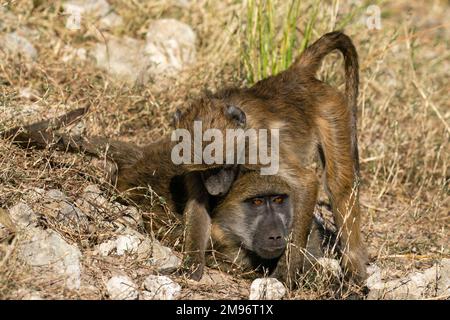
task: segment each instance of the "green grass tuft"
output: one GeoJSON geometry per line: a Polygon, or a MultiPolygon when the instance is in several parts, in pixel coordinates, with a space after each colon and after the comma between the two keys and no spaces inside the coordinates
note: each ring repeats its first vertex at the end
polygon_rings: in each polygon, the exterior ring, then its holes
{"type": "Polygon", "coordinates": [[[306,21],[304,28],[300,27],[301,9],[301,0],[290,0],[287,6],[285,1],[275,0],[250,0],[247,2],[246,27],[244,34],[242,56],[248,84],[252,84],[271,75],[274,75],[288,68],[298,54],[299,55],[305,49],[311,40],[320,4],[320,1],[315,2],[305,15],[301,21],[306,21]]]}

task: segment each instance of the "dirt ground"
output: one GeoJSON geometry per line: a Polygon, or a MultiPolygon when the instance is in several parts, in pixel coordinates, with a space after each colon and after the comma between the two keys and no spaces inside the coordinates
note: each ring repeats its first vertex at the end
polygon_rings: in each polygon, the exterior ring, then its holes
{"type": "MultiPolygon", "coordinates": [[[[371,262],[389,271],[388,277],[394,279],[415,271],[423,270],[444,258],[450,258],[450,206],[449,177],[450,98],[448,82],[450,71],[450,3],[446,1],[382,1],[379,5],[381,12],[381,29],[370,30],[361,20],[364,10],[359,13],[343,28],[356,44],[360,59],[359,133],[362,180],[361,194],[364,242],[368,245],[371,262]]],[[[103,40],[94,27],[95,20],[76,31],[67,30],[58,0],[52,5],[38,5],[41,1],[10,1],[8,8],[18,19],[0,22],[1,32],[9,32],[25,28],[33,35],[32,42],[38,53],[37,61],[30,63],[17,56],[0,59],[0,130],[53,117],[87,103],[92,107],[84,122],[86,135],[102,135],[142,145],[156,140],[169,131],[171,113],[206,89],[214,91],[225,86],[246,86],[241,57],[241,28],[246,7],[238,1],[193,1],[187,6],[178,5],[178,1],[108,1],[123,18],[124,24],[107,32],[117,35],[144,39],[150,21],[163,17],[175,18],[190,25],[197,34],[197,61],[174,78],[131,87],[112,79],[89,58],[84,61],[62,62],[64,46],[89,49],[103,40]],[[24,88],[31,88],[35,94],[31,97],[21,94],[24,88]]],[[[62,190],[74,202],[85,187],[93,183],[100,184],[107,195],[114,199],[114,192],[99,182],[103,173],[89,166],[90,159],[81,155],[64,154],[50,150],[23,150],[4,140],[0,140],[0,207],[7,209],[26,198],[34,188],[62,190]]],[[[38,276],[18,260],[11,237],[0,243],[0,299],[20,298],[20,290],[34,289],[43,292],[43,298],[105,298],[105,278],[116,268],[125,269],[138,278],[145,274],[146,269],[133,259],[107,260],[88,254],[112,230],[99,228],[95,236],[61,228],[48,215],[41,222],[43,226],[54,229],[70,243],[82,248],[84,274],[93,285],[78,291],[64,289],[52,280],[38,276]]],[[[183,288],[182,298],[243,299],[248,297],[250,281],[211,270],[212,277],[224,277],[214,285],[205,278],[201,284],[178,278],[183,288]]],[[[334,1],[323,1],[313,33],[313,40],[338,26],[340,19],[353,7],[342,3],[336,8],[334,1]]],[[[288,293],[287,298],[331,299],[349,297],[338,290],[331,289],[323,279],[288,293]]],[[[341,60],[335,55],[326,59],[320,73],[321,78],[343,89],[341,60]]],[[[32,208],[39,213],[39,203],[30,202],[32,208]]],[[[310,0],[301,5],[307,10],[310,0]]],[[[0,6],[6,6],[6,1],[0,1],[0,6]]]]}

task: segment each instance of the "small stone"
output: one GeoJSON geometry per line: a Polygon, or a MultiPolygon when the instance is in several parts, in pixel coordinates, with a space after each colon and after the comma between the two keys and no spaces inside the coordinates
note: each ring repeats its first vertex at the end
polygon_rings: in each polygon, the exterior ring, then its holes
{"type": "Polygon", "coordinates": [[[48,198],[52,199],[50,200],[61,201],[67,201],[67,198],[65,194],[60,190],[56,189],[50,189],[52,190],[48,190],[46,194],[48,198]]]}
{"type": "Polygon", "coordinates": [[[84,122],[83,121],[79,121],[73,126],[72,127],[69,131],[70,135],[75,136],[73,137],[80,136],[85,132],[86,126],[84,122]]]}
{"type": "Polygon", "coordinates": [[[162,245],[158,242],[154,240],[152,248],[152,255],[150,259],[150,264],[156,267],[159,272],[164,273],[170,273],[176,270],[180,267],[181,263],[181,259],[174,255],[171,249],[162,245]]]}
{"type": "Polygon", "coordinates": [[[325,272],[329,272],[335,277],[340,277],[342,274],[342,269],[341,269],[339,261],[337,259],[325,258],[321,258],[317,259],[318,264],[322,267],[325,272]]]}
{"type": "Polygon", "coordinates": [[[42,268],[51,270],[57,274],[66,278],[65,283],[68,289],[78,289],[80,286],[81,267],[80,262],[81,253],[77,247],[69,244],[57,233],[52,230],[42,230],[38,228],[31,228],[27,230],[26,236],[29,240],[20,245],[19,250],[19,257],[28,264],[33,267],[42,268]]]}
{"type": "Polygon", "coordinates": [[[14,292],[14,297],[21,300],[43,300],[43,299],[37,291],[32,291],[24,289],[18,289],[18,290],[14,292]]]}
{"type": "Polygon", "coordinates": [[[96,60],[97,66],[105,71],[119,81],[131,84],[140,83],[144,83],[148,81],[147,64],[144,54],[142,50],[143,46],[143,42],[129,37],[120,38],[114,37],[109,37],[106,44],[98,43],[95,47],[92,53],[96,60]]]}
{"type": "Polygon", "coordinates": [[[111,300],[134,300],[138,299],[139,293],[133,281],[127,276],[114,276],[107,281],[106,287],[108,294],[111,300]]]}
{"type": "Polygon", "coordinates": [[[111,240],[107,241],[98,245],[97,250],[101,256],[108,256],[115,248],[116,250],[116,243],[117,242],[111,240]]]}
{"type": "Polygon", "coordinates": [[[9,209],[9,214],[12,221],[19,229],[21,229],[29,227],[36,226],[38,219],[38,217],[30,207],[26,204],[22,202],[21,202],[9,209]]]}
{"type": "Polygon", "coordinates": [[[126,253],[132,254],[138,252],[138,248],[141,241],[138,237],[131,235],[120,235],[116,240],[116,251],[118,256],[123,255],[126,253]]]}
{"type": "Polygon", "coordinates": [[[160,19],[152,22],[149,26],[146,38],[146,42],[145,53],[151,64],[153,74],[176,74],[186,66],[194,63],[196,59],[196,35],[192,28],[186,24],[174,19],[160,19]]]}
{"type": "Polygon", "coordinates": [[[368,277],[366,281],[366,285],[369,289],[373,288],[379,283],[382,281],[382,277],[381,270],[377,265],[373,264],[372,264],[367,267],[367,271],[368,277]]]}
{"type": "Polygon", "coordinates": [[[99,22],[100,24],[100,28],[103,29],[109,29],[121,26],[123,24],[123,20],[121,16],[120,16],[114,12],[112,12],[107,15],[101,18],[99,22]]]}
{"type": "Polygon", "coordinates": [[[258,278],[253,281],[251,285],[250,291],[250,295],[249,300],[279,300],[284,297],[286,293],[286,289],[281,282],[274,278],[258,278]]]}
{"type": "Polygon", "coordinates": [[[440,263],[439,278],[437,282],[438,295],[442,296],[446,295],[450,295],[450,259],[443,259],[440,263]]]}
{"type": "Polygon", "coordinates": [[[181,291],[181,286],[173,281],[167,276],[163,276],[149,275],[145,280],[143,285],[145,289],[142,293],[141,298],[144,300],[172,300],[176,299],[179,295],[181,291]]]}
{"type": "Polygon", "coordinates": [[[98,208],[107,208],[109,204],[108,200],[103,196],[101,191],[97,185],[88,185],[84,190],[81,198],[77,199],[76,203],[83,211],[92,213],[97,212],[98,208]]]}
{"type": "Polygon", "coordinates": [[[145,237],[141,242],[138,247],[138,249],[137,253],[139,258],[141,259],[145,259],[151,256],[153,248],[153,241],[147,237],[145,237]]]}
{"type": "Polygon", "coordinates": [[[81,62],[86,60],[87,58],[87,50],[84,48],[74,48],[68,45],[67,45],[62,49],[63,54],[61,60],[66,63],[73,61],[79,61],[81,62]]]}
{"type": "Polygon", "coordinates": [[[19,93],[18,95],[20,98],[32,101],[35,101],[39,99],[39,93],[35,90],[29,87],[25,87],[27,88],[23,88],[19,89],[19,93]]]}
{"type": "Polygon", "coordinates": [[[0,223],[0,241],[1,241],[9,236],[10,232],[5,226],[0,223]]]}
{"type": "Polygon", "coordinates": [[[92,184],[93,185],[88,185],[84,190],[84,195],[85,197],[89,197],[91,195],[101,195],[102,193],[101,189],[96,185],[92,184]]]}
{"type": "Polygon", "coordinates": [[[25,58],[31,60],[35,60],[37,57],[37,52],[33,45],[26,38],[19,35],[15,32],[12,32],[0,37],[0,47],[9,54],[13,56],[20,55],[25,58]]]}
{"type": "Polygon", "coordinates": [[[63,3],[63,7],[65,10],[66,14],[78,14],[82,15],[87,14],[91,15],[96,18],[107,15],[111,9],[109,3],[105,0],[73,0],[63,3]]]}

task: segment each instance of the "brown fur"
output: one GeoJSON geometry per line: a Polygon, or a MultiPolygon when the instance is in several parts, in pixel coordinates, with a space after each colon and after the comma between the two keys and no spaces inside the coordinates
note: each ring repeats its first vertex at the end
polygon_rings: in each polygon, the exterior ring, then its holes
{"type": "MultiPolygon", "coordinates": [[[[239,127],[224,112],[228,106],[235,106],[244,112],[246,120],[245,128],[265,129],[280,125],[280,169],[278,175],[290,183],[291,187],[297,190],[299,197],[294,203],[298,205],[295,216],[296,224],[293,229],[292,244],[295,248],[287,258],[285,265],[279,264],[279,274],[285,274],[292,279],[299,270],[303,257],[301,252],[305,247],[304,230],[309,224],[316,199],[316,183],[314,175],[307,170],[319,153],[325,172],[325,186],[331,202],[336,223],[341,233],[340,241],[344,251],[343,258],[343,266],[350,276],[358,280],[365,280],[367,256],[360,233],[359,184],[359,166],[356,127],[356,101],[358,93],[358,64],[356,51],[350,39],[341,32],[333,32],[323,36],[309,47],[305,51],[290,68],[279,74],[260,81],[250,88],[226,90],[199,100],[183,112],[176,123],[177,127],[192,130],[193,120],[202,120],[203,130],[214,128],[223,130],[239,127]],[[346,82],[345,95],[314,77],[323,58],[336,48],[344,55],[346,82]],[[301,190],[301,186],[309,185],[311,190],[301,190]]],[[[206,166],[202,164],[185,166],[190,170],[199,170],[206,166]]],[[[250,169],[255,169],[259,166],[244,165],[250,169]]]]}

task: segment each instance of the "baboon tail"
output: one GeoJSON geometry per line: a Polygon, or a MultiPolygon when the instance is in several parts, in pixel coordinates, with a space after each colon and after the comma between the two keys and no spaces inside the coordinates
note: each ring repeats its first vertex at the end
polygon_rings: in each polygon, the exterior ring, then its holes
{"type": "Polygon", "coordinates": [[[69,112],[59,117],[34,123],[26,126],[19,126],[6,131],[0,134],[3,139],[12,139],[12,142],[26,148],[34,147],[39,148],[44,148],[51,144],[55,133],[51,132],[65,126],[69,125],[80,119],[89,109],[88,105],[85,107],[79,108],[69,112]]]}
{"type": "Polygon", "coordinates": [[[24,148],[29,148],[33,147],[39,149],[50,147],[60,150],[77,153],[82,152],[101,158],[105,157],[117,163],[119,167],[132,163],[137,159],[142,156],[142,152],[139,147],[130,143],[115,141],[100,137],[96,137],[84,138],[80,136],[74,136],[66,134],[59,134],[54,131],[69,125],[79,120],[89,109],[89,107],[82,107],[69,112],[57,118],[41,121],[25,126],[19,126],[1,133],[1,136],[5,139],[12,139],[12,142],[24,148]]]}
{"type": "Polygon", "coordinates": [[[306,49],[293,65],[300,68],[302,73],[308,73],[315,76],[322,61],[329,53],[335,50],[339,50],[343,54],[345,65],[345,76],[346,80],[345,89],[345,93],[348,105],[352,115],[351,119],[352,133],[352,152],[355,162],[354,166],[359,177],[359,159],[357,137],[357,103],[359,79],[359,68],[357,51],[350,38],[340,31],[334,31],[324,35],[306,49]]]}

